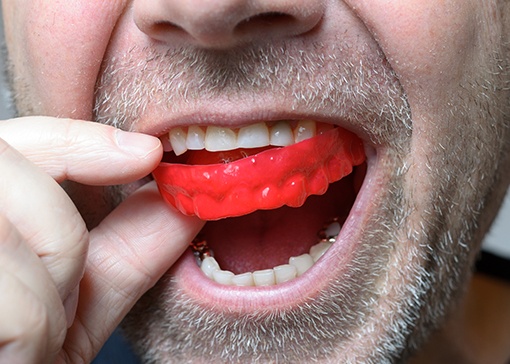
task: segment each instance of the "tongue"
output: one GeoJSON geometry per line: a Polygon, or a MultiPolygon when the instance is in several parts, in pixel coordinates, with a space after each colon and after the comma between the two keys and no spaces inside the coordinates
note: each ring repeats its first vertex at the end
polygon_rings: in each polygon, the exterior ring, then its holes
{"type": "Polygon", "coordinates": [[[257,211],[248,215],[240,217],[208,222],[202,231],[202,236],[213,251],[215,257],[222,269],[231,271],[237,274],[252,271],[272,268],[279,265],[287,264],[290,257],[308,253],[310,247],[318,242],[317,234],[324,224],[335,217],[339,217],[342,223],[345,219],[354,201],[355,195],[354,177],[351,175],[331,185],[327,193],[323,196],[311,196],[302,207],[298,208],[283,207],[277,210],[265,211],[257,211]]]}

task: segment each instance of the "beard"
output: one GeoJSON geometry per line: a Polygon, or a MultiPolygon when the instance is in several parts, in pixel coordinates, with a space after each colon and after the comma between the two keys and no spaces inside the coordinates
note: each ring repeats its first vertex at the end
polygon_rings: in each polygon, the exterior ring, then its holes
{"type": "MultiPolygon", "coordinates": [[[[316,297],[312,297],[302,304],[287,310],[264,310],[245,315],[205,309],[199,303],[189,298],[170,271],[140,300],[123,322],[123,331],[146,363],[223,363],[228,361],[235,363],[257,363],[339,362],[353,363],[362,361],[378,363],[389,362],[402,355],[402,349],[409,346],[409,337],[414,327],[413,323],[420,314],[429,286],[428,274],[419,264],[429,258],[415,246],[407,252],[392,256],[398,249],[392,228],[402,221],[405,211],[401,206],[391,202],[386,211],[369,222],[371,229],[366,232],[355,255],[349,263],[345,273],[338,277],[316,297]],[[384,296],[396,296],[404,299],[392,303],[393,317],[381,327],[380,322],[370,319],[378,310],[378,302],[385,302],[384,296]],[[390,277],[405,282],[394,289],[388,287],[391,271],[396,267],[400,269],[399,278],[390,277]],[[402,261],[406,261],[405,269],[401,269],[402,261]],[[373,332],[379,332],[378,336],[373,338],[373,332]]],[[[401,189],[396,179],[391,185],[391,190],[383,199],[402,203],[401,189]]],[[[331,255],[326,258],[338,262],[340,257],[331,255]]],[[[434,322],[441,312],[434,309],[434,322]]],[[[417,335],[411,340],[419,340],[417,335]]],[[[421,329],[417,334],[422,335],[421,329]]]]}
{"type": "MultiPolygon", "coordinates": [[[[155,49],[134,49],[124,55],[106,59],[96,88],[95,121],[134,131],[137,121],[157,108],[177,113],[226,96],[230,102],[246,102],[246,95],[258,103],[267,93],[272,98],[279,97],[294,110],[312,110],[347,120],[354,128],[369,135],[373,143],[388,146],[381,157],[388,176],[384,188],[373,201],[379,208],[364,224],[359,245],[346,270],[318,295],[287,311],[263,311],[242,315],[205,309],[186,295],[170,271],[136,305],[123,322],[124,331],[146,363],[192,362],[197,363],[302,362],[389,363],[403,360],[419,346],[431,331],[440,325],[451,306],[461,294],[469,275],[480,242],[494,215],[508,176],[502,176],[508,164],[508,112],[499,106],[505,105],[501,91],[508,85],[481,77],[462,86],[462,92],[451,97],[457,111],[445,124],[437,122],[427,130],[434,145],[426,151],[427,167],[415,154],[412,143],[414,126],[410,106],[396,76],[379,50],[364,46],[329,47],[316,43],[305,51],[285,45],[253,47],[229,53],[184,49],[163,53],[155,49]],[[422,168],[431,187],[425,197],[418,200],[411,185],[422,168]],[[486,100],[477,90],[486,90],[489,83],[494,91],[486,100]]],[[[105,193],[118,202],[127,194],[124,188],[114,187],[105,193]]],[[[498,70],[502,57],[495,57],[490,71],[498,70]]],[[[509,76],[500,74],[497,80],[506,80],[509,76]]],[[[328,259],[341,261],[341,257],[329,256],[328,259]]]]}
{"type": "MultiPolygon", "coordinates": [[[[248,95],[259,97],[266,94],[292,100],[292,109],[305,109],[314,111],[333,110],[336,117],[345,119],[361,128],[367,128],[367,120],[378,120],[379,129],[369,131],[375,143],[390,142],[396,151],[391,153],[392,164],[402,165],[411,130],[409,107],[395,76],[387,67],[380,52],[365,47],[345,50],[328,48],[321,44],[313,44],[313,52],[306,53],[285,47],[264,46],[228,53],[183,49],[162,54],[153,49],[134,50],[120,59],[106,61],[97,89],[95,114],[98,121],[129,130],[136,129],[136,121],[151,109],[162,108],[176,113],[197,103],[218,99],[225,95],[235,104],[236,97],[248,95]],[[388,138],[389,130],[400,138],[388,138]],[[148,62],[134,61],[141,58],[148,62]]],[[[354,259],[350,262],[347,271],[318,296],[297,307],[284,311],[255,312],[249,315],[231,314],[204,309],[198,302],[193,302],[179,286],[171,272],[167,273],[154,288],[143,297],[124,321],[122,328],[145,362],[237,362],[303,362],[327,360],[332,353],[351,352],[354,358],[368,357],[395,356],[400,351],[388,349],[404,347],[401,322],[392,329],[401,342],[395,346],[395,335],[387,334],[384,340],[367,343],[374,353],[356,353],[352,340],[359,340],[360,329],[379,331],[378,325],[367,321],[380,297],[378,286],[388,271],[396,241],[394,227],[400,224],[408,206],[403,200],[403,174],[393,178],[383,198],[385,210],[371,221],[354,259]]],[[[415,278],[426,275],[418,265],[410,265],[406,276],[415,278]]],[[[427,290],[410,284],[403,289],[413,291],[411,297],[421,297],[427,290]]],[[[406,301],[399,310],[403,311],[420,306],[406,301]]],[[[418,262],[423,260],[419,251],[411,253],[418,262]]],[[[417,312],[407,312],[404,317],[417,317],[417,312]]]]}
{"type": "MultiPolygon", "coordinates": [[[[244,315],[206,309],[188,297],[170,270],[138,303],[123,322],[124,331],[146,363],[197,363],[302,362],[389,363],[404,359],[418,347],[432,330],[438,326],[465,286],[481,238],[479,217],[491,196],[489,185],[484,186],[483,193],[466,194],[466,175],[498,170],[494,161],[470,148],[466,155],[438,147],[445,138],[458,147],[463,144],[461,135],[473,136],[473,130],[464,130],[468,122],[459,122],[458,127],[444,134],[439,126],[431,131],[438,141],[429,157],[436,169],[429,174],[435,185],[424,206],[415,202],[409,188],[411,164],[415,163],[410,153],[413,127],[410,108],[397,80],[380,53],[365,47],[328,48],[321,44],[314,44],[310,53],[284,47],[256,47],[226,54],[185,49],[161,54],[151,49],[144,49],[106,62],[97,88],[96,113],[98,121],[132,130],[135,121],[152,108],[161,107],[175,112],[228,94],[228,100],[235,103],[239,94],[260,96],[266,94],[291,100],[292,109],[331,110],[360,129],[369,131],[373,142],[390,145],[384,164],[391,170],[386,190],[381,192],[376,203],[381,208],[365,225],[359,246],[343,275],[336,278],[320,294],[289,310],[264,310],[244,315]],[[486,157],[487,166],[468,159],[486,157]],[[463,205],[459,211],[451,207],[463,205]]],[[[475,122],[486,119],[493,106],[487,103],[474,113],[470,109],[473,99],[470,95],[468,103],[458,105],[459,114],[475,122]]],[[[493,133],[484,140],[476,138],[483,145],[495,142],[502,149],[502,140],[493,133]]],[[[340,257],[328,256],[332,260],[341,261],[340,257]]]]}

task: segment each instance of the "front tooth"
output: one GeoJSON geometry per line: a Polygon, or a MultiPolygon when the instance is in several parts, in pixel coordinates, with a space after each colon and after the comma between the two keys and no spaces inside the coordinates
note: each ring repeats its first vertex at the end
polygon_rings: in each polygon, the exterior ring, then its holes
{"type": "Polygon", "coordinates": [[[237,141],[238,147],[245,148],[254,148],[268,146],[269,144],[269,133],[268,128],[265,123],[262,122],[255,124],[241,128],[238,133],[238,137],[237,141]]]}
{"type": "Polygon", "coordinates": [[[276,282],[276,284],[283,283],[289,281],[293,279],[297,276],[297,270],[295,266],[288,264],[284,264],[286,265],[281,265],[273,268],[276,282]]]}
{"type": "Polygon", "coordinates": [[[316,244],[310,248],[310,254],[313,259],[314,262],[317,262],[331,246],[332,244],[328,242],[321,242],[317,244],[316,244]]]}
{"type": "Polygon", "coordinates": [[[289,124],[283,121],[280,121],[271,127],[270,132],[270,144],[274,146],[288,146],[294,144],[294,138],[292,130],[289,124]]]}
{"type": "Polygon", "coordinates": [[[232,150],[237,148],[237,140],[235,132],[228,128],[219,127],[213,126],[209,126],[206,131],[205,140],[205,148],[209,151],[215,152],[216,151],[221,151],[232,150]]]}
{"type": "Polygon", "coordinates": [[[234,273],[230,272],[231,271],[219,270],[215,270],[213,273],[213,278],[217,283],[225,285],[232,285],[232,278],[234,277],[234,273]]]}
{"type": "Polygon", "coordinates": [[[215,271],[219,271],[220,269],[218,262],[212,257],[206,257],[202,262],[200,267],[206,276],[212,279],[213,279],[213,275],[215,271]]]}
{"type": "Polygon", "coordinates": [[[261,270],[253,272],[253,278],[255,286],[267,286],[274,285],[275,283],[275,279],[274,270],[272,269],[267,269],[265,270],[261,270]]]}
{"type": "Polygon", "coordinates": [[[169,140],[173,150],[176,155],[180,155],[186,152],[187,149],[186,144],[186,133],[182,128],[178,127],[171,130],[169,134],[169,140]]]}
{"type": "Polygon", "coordinates": [[[316,124],[314,121],[308,120],[299,120],[294,131],[295,144],[296,143],[314,137],[316,134],[316,124]]]}
{"type": "Polygon", "coordinates": [[[201,150],[205,148],[205,133],[200,126],[189,126],[186,141],[186,145],[189,150],[201,150]]]}
{"type": "Polygon", "coordinates": [[[295,266],[297,270],[297,276],[299,276],[306,272],[314,263],[312,256],[309,254],[305,254],[295,257],[291,257],[289,260],[289,264],[295,266]]]}
{"type": "Polygon", "coordinates": [[[253,274],[250,272],[240,274],[236,275],[232,278],[232,283],[237,286],[254,286],[253,274]]]}

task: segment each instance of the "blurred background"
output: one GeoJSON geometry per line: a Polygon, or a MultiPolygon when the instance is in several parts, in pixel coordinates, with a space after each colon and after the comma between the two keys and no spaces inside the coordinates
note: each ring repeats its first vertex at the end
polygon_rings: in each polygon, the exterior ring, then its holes
{"type": "MultiPolygon", "coordinates": [[[[510,194],[507,193],[507,197],[505,202],[505,206],[500,213],[497,220],[485,242],[485,249],[498,255],[506,257],[510,259],[510,194]]],[[[8,118],[13,115],[13,111],[11,107],[5,85],[5,79],[3,63],[3,59],[0,57],[0,62],[2,62],[2,70],[0,80],[0,120],[8,118]]],[[[0,42],[3,42],[3,25],[1,22],[1,5],[0,7],[0,42]]]]}

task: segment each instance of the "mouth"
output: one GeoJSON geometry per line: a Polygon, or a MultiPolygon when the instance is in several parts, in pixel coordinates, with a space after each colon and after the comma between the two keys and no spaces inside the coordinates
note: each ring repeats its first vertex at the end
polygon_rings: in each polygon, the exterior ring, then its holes
{"type": "Polygon", "coordinates": [[[334,125],[310,120],[260,122],[239,128],[192,126],[175,128],[162,138],[165,151],[163,161],[152,174],[165,201],[187,215],[194,215],[208,221],[174,269],[174,273],[183,287],[203,305],[218,307],[225,305],[236,312],[255,308],[288,307],[314,295],[345,263],[353,244],[353,238],[349,232],[353,227],[355,215],[352,211],[367,173],[367,160],[373,159],[373,154],[355,134],[334,125]]]}

